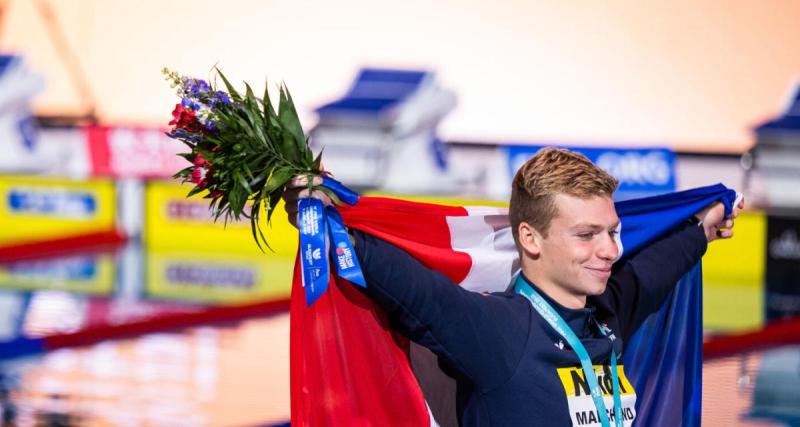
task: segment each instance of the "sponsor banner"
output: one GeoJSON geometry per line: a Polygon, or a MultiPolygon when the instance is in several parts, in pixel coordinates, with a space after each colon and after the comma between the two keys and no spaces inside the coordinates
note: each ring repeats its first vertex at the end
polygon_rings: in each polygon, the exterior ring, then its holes
{"type": "Polygon", "coordinates": [[[266,225],[265,214],[262,228],[273,251],[265,248],[266,256],[259,250],[253,238],[249,220],[243,217],[241,222],[232,221],[225,224],[224,217],[215,222],[208,207],[210,200],[202,197],[203,193],[187,198],[187,194],[191,188],[190,184],[183,185],[174,182],[150,181],[145,188],[145,219],[144,239],[147,249],[215,251],[227,253],[261,255],[264,259],[277,257],[295,259],[298,236],[297,231],[288,222],[282,205],[278,205],[270,227],[266,225]]]}
{"type": "Polygon", "coordinates": [[[722,244],[712,243],[713,250],[708,250],[703,257],[703,278],[704,286],[722,285],[742,287],[746,287],[761,290],[763,284],[766,258],[765,254],[767,226],[767,217],[763,212],[755,211],[744,211],[735,219],[735,237],[726,241],[722,244]]]}
{"type": "Polygon", "coordinates": [[[743,211],[736,220],[734,238],[723,242],[714,242],[704,256],[702,268],[704,295],[703,304],[704,328],[719,331],[733,331],[759,328],[763,322],[765,269],[766,261],[766,239],[767,217],[763,212],[753,211],[743,211]]]}
{"type": "MultiPolygon", "coordinates": [[[[675,176],[675,154],[670,150],[663,148],[632,148],[626,149],[612,148],[566,147],[584,155],[600,167],[619,180],[619,188],[614,197],[618,200],[637,198],[672,192],[676,190],[675,176]]],[[[523,163],[544,146],[519,146],[513,145],[507,147],[509,171],[512,177],[523,163]]]]}
{"type": "Polygon", "coordinates": [[[237,254],[222,252],[174,251],[150,251],[146,254],[147,272],[145,293],[148,298],[167,300],[189,301],[201,303],[226,304],[246,303],[262,300],[289,298],[294,262],[294,258],[257,254],[237,254]]]}
{"type": "Polygon", "coordinates": [[[767,221],[766,268],[766,289],[765,298],[766,320],[772,320],[794,317],[800,314],[800,217],[777,216],[769,215],[767,221]]]}
{"type": "MultiPolygon", "coordinates": [[[[590,393],[590,388],[581,367],[557,368],[557,372],[565,391],[573,426],[602,426],[600,418],[590,393]]],[[[625,375],[623,365],[617,365],[617,371],[619,380],[622,415],[625,426],[631,426],[636,415],[635,405],[636,401],[636,394],[631,384],[625,375]]],[[[593,365],[601,391],[608,416],[613,426],[614,418],[614,407],[611,369],[609,365],[593,365]]]]}
{"type": "Polygon", "coordinates": [[[34,177],[0,177],[0,225],[0,243],[7,243],[34,240],[101,230],[114,229],[116,208],[114,185],[111,180],[99,180],[81,181],[34,177]]]}
{"type": "Polygon", "coordinates": [[[179,170],[189,166],[186,160],[176,155],[182,152],[187,152],[188,148],[180,142],[166,136],[163,130],[155,128],[109,127],[92,126],[85,129],[92,176],[159,178],[170,177],[179,170]]]}
{"type": "Polygon", "coordinates": [[[0,264],[0,288],[4,288],[28,290],[55,290],[75,293],[97,295],[108,295],[113,292],[116,275],[115,257],[111,254],[92,254],[39,260],[21,261],[5,264],[0,264]]]}

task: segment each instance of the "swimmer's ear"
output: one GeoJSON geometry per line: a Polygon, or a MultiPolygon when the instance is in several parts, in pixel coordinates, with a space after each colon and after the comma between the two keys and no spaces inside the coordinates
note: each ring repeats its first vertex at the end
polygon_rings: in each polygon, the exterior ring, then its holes
{"type": "Polygon", "coordinates": [[[526,222],[521,222],[518,227],[518,233],[519,245],[522,252],[532,258],[536,258],[540,255],[543,237],[535,228],[526,222]]]}

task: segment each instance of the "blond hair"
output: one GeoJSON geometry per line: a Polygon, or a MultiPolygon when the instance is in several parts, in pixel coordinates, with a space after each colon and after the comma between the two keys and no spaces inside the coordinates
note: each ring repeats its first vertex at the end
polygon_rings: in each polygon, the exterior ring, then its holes
{"type": "Polygon", "coordinates": [[[618,181],[581,154],[565,149],[548,147],[540,150],[517,171],[512,183],[512,191],[509,208],[509,214],[514,240],[518,244],[518,228],[520,223],[525,222],[529,224],[546,238],[553,218],[558,214],[555,199],[556,194],[564,194],[585,199],[597,196],[611,197],[618,186],[618,181]]]}

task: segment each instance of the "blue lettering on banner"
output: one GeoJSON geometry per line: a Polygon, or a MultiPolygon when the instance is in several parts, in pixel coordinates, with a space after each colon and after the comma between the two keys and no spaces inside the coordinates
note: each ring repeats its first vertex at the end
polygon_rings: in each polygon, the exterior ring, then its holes
{"type": "Polygon", "coordinates": [[[249,289],[253,288],[256,283],[256,275],[252,268],[238,267],[217,267],[193,264],[175,264],[167,267],[166,272],[166,276],[169,282],[177,285],[194,286],[200,286],[218,288],[249,289]]]}
{"type": "Polygon", "coordinates": [[[45,279],[51,281],[85,281],[93,279],[97,273],[97,260],[91,256],[79,256],[75,257],[68,257],[49,260],[23,261],[8,264],[8,273],[16,279],[45,279]]]}
{"type": "MultiPolygon", "coordinates": [[[[675,154],[670,150],[663,148],[601,148],[565,147],[584,155],[607,172],[619,180],[619,187],[614,199],[621,200],[656,195],[675,191],[676,187],[675,178],[675,154]]],[[[512,177],[523,163],[544,146],[507,146],[507,150],[509,170],[512,177]]]]}
{"type": "Polygon", "coordinates": [[[7,194],[7,205],[10,212],[21,214],[33,214],[74,218],[90,218],[97,212],[97,202],[95,196],[90,193],[48,189],[44,190],[34,189],[11,189],[7,194]]]}
{"type": "Polygon", "coordinates": [[[36,139],[36,129],[37,131],[36,123],[32,115],[26,115],[19,120],[17,124],[17,128],[22,141],[24,147],[29,151],[33,151],[35,147],[36,139]]]}

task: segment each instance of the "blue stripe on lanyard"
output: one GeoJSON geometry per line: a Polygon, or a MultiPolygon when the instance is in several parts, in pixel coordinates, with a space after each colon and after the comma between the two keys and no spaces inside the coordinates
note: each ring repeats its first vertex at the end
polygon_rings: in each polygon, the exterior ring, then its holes
{"type": "MultiPolygon", "coordinates": [[[[597,377],[594,371],[591,359],[577,336],[559,314],[522,278],[521,274],[518,274],[515,280],[515,291],[527,298],[537,312],[547,321],[549,325],[565,339],[579,358],[585,378],[589,386],[591,395],[603,427],[610,427],[610,423],[597,377]]],[[[612,381],[614,408],[614,419],[616,427],[622,427],[623,423],[616,355],[612,348],[611,359],[612,381]]],[[[606,332],[603,327],[599,327],[601,333],[606,337],[606,332]]]]}

